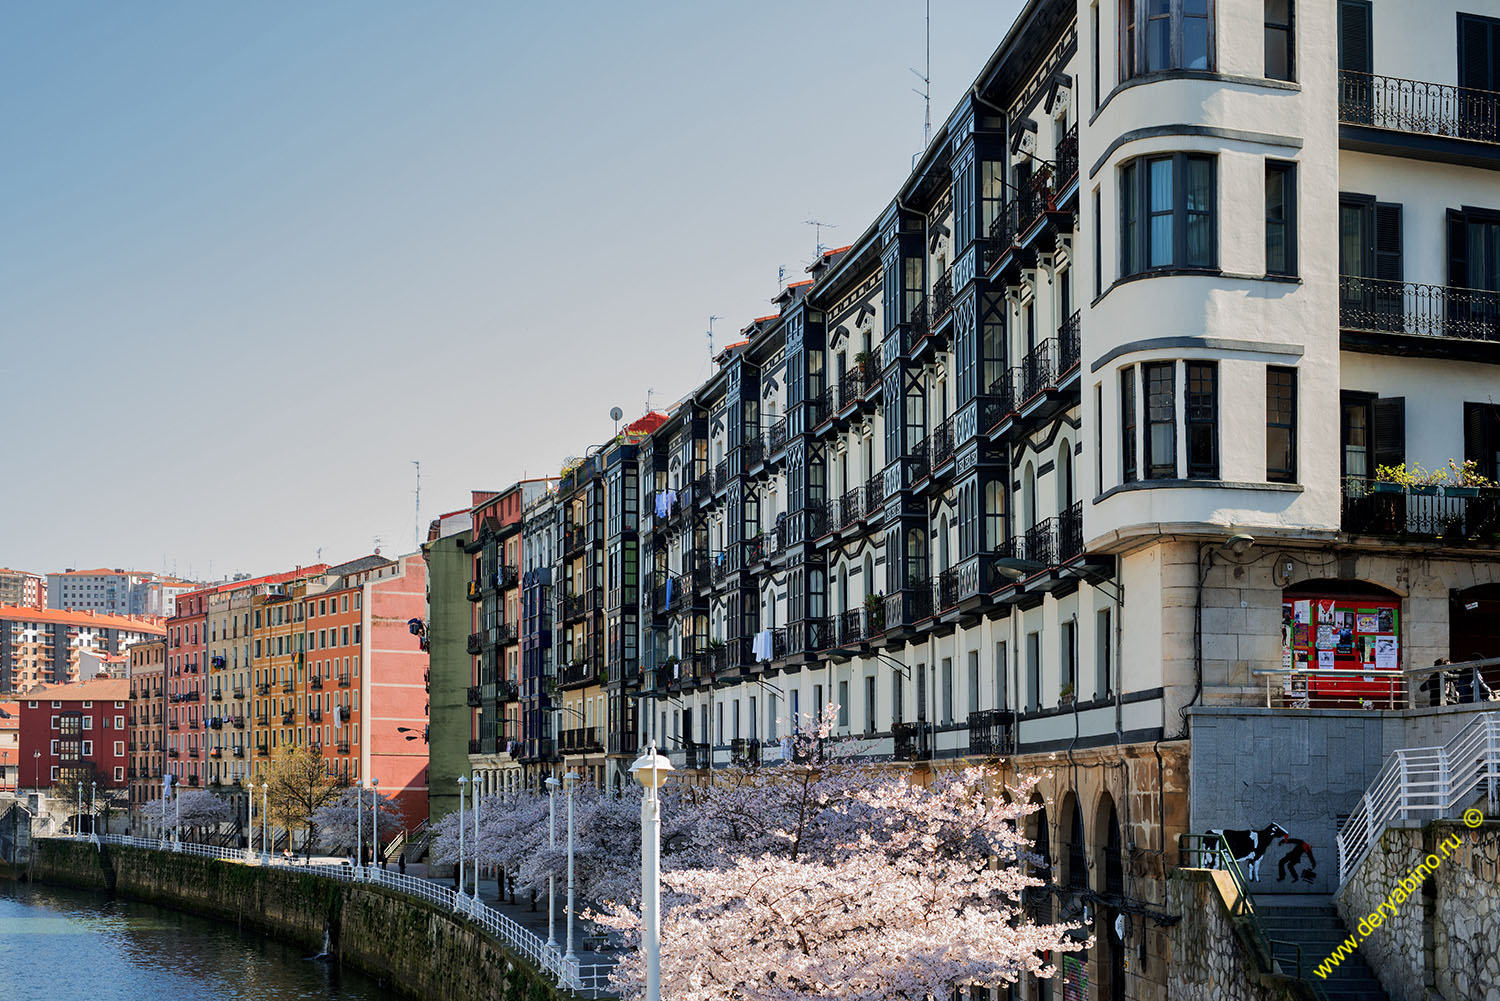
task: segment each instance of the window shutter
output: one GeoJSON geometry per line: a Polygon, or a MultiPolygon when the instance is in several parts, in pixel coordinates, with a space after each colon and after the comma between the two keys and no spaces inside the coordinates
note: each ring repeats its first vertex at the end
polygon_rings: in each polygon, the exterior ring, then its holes
{"type": "Polygon", "coordinates": [[[1496,443],[1490,441],[1491,422],[1490,413],[1493,407],[1486,403],[1465,402],[1463,423],[1464,431],[1464,458],[1477,464],[1481,474],[1491,479],[1495,478],[1496,472],[1494,458],[1496,443]]]}
{"type": "Polygon", "coordinates": [[[1458,27],[1459,43],[1458,66],[1458,83],[1459,87],[1486,90],[1495,90],[1493,55],[1492,47],[1500,34],[1500,23],[1471,15],[1459,14],[1458,27]]]}
{"type": "Polygon", "coordinates": [[[1400,204],[1376,203],[1374,213],[1374,247],[1375,279],[1398,282],[1403,280],[1402,243],[1402,208],[1400,204]]]}
{"type": "Polygon", "coordinates": [[[1372,73],[1371,31],[1371,7],[1367,0],[1339,0],[1339,69],[1365,73],[1372,73]]]}
{"type": "Polygon", "coordinates": [[[1469,287],[1468,247],[1468,233],[1467,220],[1461,211],[1450,208],[1447,212],[1447,228],[1449,261],[1448,274],[1448,284],[1454,287],[1465,288],[1469,287]]]}
{"type": "Polygon", "coordinates": [[[1373,401],[1373,457],[1375,466],[1396,466],[1405,462],[1405,420],[1404,397],[1378,398],[1373,401]]]}

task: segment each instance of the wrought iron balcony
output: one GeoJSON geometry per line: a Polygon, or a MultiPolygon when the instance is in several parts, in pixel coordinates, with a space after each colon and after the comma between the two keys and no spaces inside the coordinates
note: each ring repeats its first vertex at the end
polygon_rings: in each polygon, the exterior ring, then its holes
{"type": "Polygon", "coordinates": [[[1500,542],[1500,491],[1493,488],[1468,488],[1447,486],[1431,493],[1407,491],[1395,484],[1381,483],[1362,478],[1345,478],[1342,493],[1341,527],[1346,532],[1452,545],[1479,543],[1490,545],[1500,542]]]}
{"type": "Polygon", "coordinates": [[[584,525],[567,524],[563,534],[565,552],[570,554],[584,547],[587,543],[587,531],[584,525]]]}
{"type": "Polygon", "coordinates": [[[1500,342],[1500,292],[1408,282],[1389,281],[1351,276],[1340,276],[1340,324],[1344,330],[1500,342]]]}
{"type": "Polygon", "coordinates": [[[928,439],[931,468],[936,470],[953,458],[955,447],[953,428],[953,419],[951,416],[936,427],[928,439]]]}
{"type": "Polygon", "coordinates": [[[281,687],[282,694],[291,694],[295,692],[295,681],[289,678],[282,682],[281,687]]]}
{"type": "Polygon", "coordinates": [[[761,438],[757,437],[747,441],[741,446],[743,458],[744,467],[748,469],[764,462],[765,456],[765,444],[761,438]]]}
{"type": "Polygon", "coordinates": [[[558,673],[559,684],[566,686],[595,681],[597,677],[597,672],[592,664],[586,659],[579,659],[562,667],[558,673]]]}
{"type": "Polygon", "coordinates": [[[472,755],[477,755],[482,753],[482,741],[478,739],[470,739],[468,742],[468,753],[472,755]]]}
{"type": "Polygon", "coordinates": [[[507,564],[501,564],[496,571],[496,581],[499,588],[507,589],[516,587],[519,581],[519,571],[515,565],[507,564]]]}
{"type": "Polygon", "coordinates": [[[752,738],[732,738],[731,743],[731,763],[747,768],[761,764],[761,746],[759,740],[752,738]]]}
{"type": "Polygon", "coordinates": [[[560,734],[559,746],[563,753],[593,753],[602,752],[604,748],[599,735],[598,728],[590,726],[563,730],[560,734]]]}
{"type": "Polygon", "coordinates": [[[1050,338],[1039,342],[1023,360],[1021,367],[1021,397],[1023,401],[1029,400],[1057,384],[1057,339],[1050,338]]]}
{"type": "Polygon", "coordinates": [[[217,746],[209,749],[208,756],[216,759],[223,757],[222,748],[217,746]]]}
{"type": "Polygon", "coordinates": [[[1059,143],[1056,152],[1056,173],[1057,187],[1062,188],[1070,180],[1078,176],[1079,170],[1078,135],[1078,126],[1075,122],[1059,143]]]}
{"type": "Polygon", "coordinates": [[[314,673],[309,677],[308,684],[310,689],[316,690],[320,690],[325,686],[321,674],[314,673]]]}
{"type": "Polygon", "coordinates": [[[346,755],[351,752],[351,745],[349,741],[346,740],[336,741],[336,750],[338,754],[346,755]]]}
{"type": "Polygon", "coordinates": [[[231,725],[236,729],[243,730],[246,726],[246,717],[237,715],[230,718],[231,725]]]}
{"type": "Polygon", "coordinates": [[[880,514],[883,508],[885,496],[884,478],[882,472],[876,472],[867,479],[865,486],[864,509],[866,518],[880,514]]]}
{"type": "Polygon", "coordinates": [[[1059,327],[1057,339],[1059,350],[1058,370],[1059,376],[1070,371],[1079,364],[1081,353],[1081,310],[1076,310],[1059,327]]]}
{"type": "Polygon", "coordinates": [[[269,747],[265,744],[256,744],[256,755],[259,757],[269,757],[269,747]]]}
{"type": "Polygon", "coordinates": [[[221,690],[215,689],[210,692],[210,700],[218,702],[225,700],[221,690]]]}
{"type": "Polygon", "coordinates": [[[496,645],[502,646],[514,644],[518,641],[518,630],[515,621],[502,622],[491,628],[491,641],[496,645]]]}
{"type": "Polygon", "coordinates": [[[924,295],[914,304],[906,323],[908,330],[907,351],[915,350],[920,341],[929,335],[930,331],[928,298],[924,295]]]}
{"type": "Polygon", "coordinates": [[[477,655],[481,653],[483,649],[483,637],[482,633],[476,632],[468,635],[466,646],[467,653],[471,655],[477,655]]]}
{"type": "Polygon", "coordinates": [[[711,761],[710,748],[706,743],[684,743],[685,761],[684,768],[692,770],[709,768],[711,761]]]}
{"type": "Polygon", "coordinates": [[[1076,501],[1057,517],[1057,559],[1059,564],[1066,563],[1083,552],[1084,545],[1082,507],[1081,501],[1076,501]]]}
{"type": "Polygon", "coordinates": [[[270,684],[259,684],[255,686],[255,692],[257,696],[265,696],[270,694],[271,688],[270,684]]]}
{"type": "Polygon", "coordinates": [[[628,729],[621,731],[611,731],[607,738],[607,750],[610,755],[632,755],[638,753],[638,737],[633,724],[628,729]]]}
{"type": "Polygon", "coordinates": [[[1013,713],[1002,710],[982,710],[969,713],[967,726],[968,734],[968,754],[972,756],[995,756],[1009,753],[1012,743],[1013,713]]]}
{"type": "Polygon", "coordinates": [[[483,596],[483,591],[479,581],[470,580],[467,585],[467,589],[466,593],[469,601],[477,602],[481,600],[483,596]]]}
{"type": "Polygon", "coordinates": [[[866,396],[879,385],[878,375],[874,370],[874,361],[856,363],[842,374],[839,380],[838,393],[838,409],[847,408],[866,396]]]}
{"type": "Polygon", "coordinates": [[[726,487],[729,481],[728,466],[728,461],[727,460],[720,460],[716,465],[714,473],[713,488],[715,492],[722,490],[726,487]]]}
{"type": "Polygon", "coordinates": [[[466,704],[470,707],[480,707],[482,704],[482,695],[480,686],[468,686],[467,693],[466,704]]]}
{"type": "Polygon", "coordinates": [[[294,724],[295,720],[295,712],[289,711],[282,714],[281,721],[283,726],[290,726],[294,724]]]}
{"type": "Polygon", "coordinates": [[[862,611],[857,609],[843,611],[839,616],[837,629],[839,646],[862,643],[866,638],[862,611]]]}
{"type": "Polygon", "coordinates": [[[264,713],[256,715],[256,727],[265,727],[269,726],[269,721],[270,717],[269,714],[264,713]]]}
{"type": "Polygon", "coordinates": [[[1488,91],[1345,70],[1340,72],[1339,121],[1344,124],[1488,143],[1500,143],[1500,93],[1488,91]]]}
{"type": "Polygon", "coordinates": [[[221,670],[225,668],[226,664],[226,659],[222,656],[213,656],[210,660],[211,670],[221,670]]]}
{"type": "Polygon", "coordinates": [[[788,419],[787,415],[781,415],[771,426],[767,435],[766,452],[775,452],[785,445],[788,435],[788,419]]]}
{"type": "Polygon", "coordinates": [[[179,728],[179,724],[177,720],[173,719],[168,721],[167,725],[167,729],[173,731],[177,731],[179,728]]]}
{"type": "Polygon", "coordinates": [[[954,607],[958,601],[958,571],[954,567],[941,572],[936,579],[936,607],[940,610],[944,610],[954,607]]]}
{"type": "Polygon", "coordinates": [[[893,758],[898,761],[915,761],[926,760],[931,757],[931,751],[927,736],[926,727],[920,723],[894,722],[891,728],[894,745],[893,758]]]}
{"type": "Polygon", "coordinates": [[[930,314],[932,326],[936,327],[939,319],[951,311],[953,304],[953,270],[951,266],[933,283],[930,314]]]}
{"type": "Polygon", "coordinates": [[[340,674],[336,676],[336,683],[339,688],[347,688],[351,686],[351,674],[340,674]]]}
{"type": "Polygon", "coordinates": [[[306,715],[309,723],[320,723],[322,719],[322,711],[318,708],[313,708],[308,710],[306,715]]]}
{"type": "Polygon", "coordinates": [[[167,750],[167,756],[170,758],[176,759],[180,757],[180,753],[179,749],[174,747],[167,750]]]}
{"type": "Polygon", "coordinates": [[[232,698],[236,700],[242,700],[246,698],[246,690],[242,687],[235,687],[232,692],[232,698]]]}

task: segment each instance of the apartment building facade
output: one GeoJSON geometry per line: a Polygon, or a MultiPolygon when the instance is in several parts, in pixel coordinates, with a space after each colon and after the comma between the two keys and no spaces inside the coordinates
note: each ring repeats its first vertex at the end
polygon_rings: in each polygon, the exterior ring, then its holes
{"type": "Polygon", "coordinates": [[[160,637],[164,629],[159,618],[105,615],[89,611],[69,611],[0,605],[0,693],[22,693],[38,685],[68,683],[80,679],[81,653],[120,655],[133,643],[160,637]]]}
{"type": "Polygon", "coordinates": [[[190,592],[178,599],[175,614],[166,623],[165,712],[165,773],[171,774],[174,787],[202,787],[205,783],[206,767],[204,753],[205,690],[204,673],[207,668],[207,614],[212,590],[190,592]]]}
{"type": "Polygon", "coordinates": [[[164,638],[133,644],[129,649],[128,692],[128,755],[127,776],[129,809],[134,812],[141,810],[150,802],[161,797],[163,765],[165,758],[166,692],[166,640],[164,638]]]}
{"type": "Polygon", "coordinates": [[[102,798],[117,793],[123,800],[127,787],[129,682],[111,678],[34,689],[20,704],[20,754],[26,765],[20,778],[34,789],[51,791],[55,797],[71,801],[81,784],[86,798],[96,784],[102,798]]]}
{"type": "Polygon", "coordinates": [[[100,614],[170,616],[175,613],[175,603],[178,596],[203,587],[198,584],[146,571],[97,568],[88,570],[68,570],[47,575],[44,591],[48,607],[65,610],[90,610],[100,614]]]}
{"type": "Polygon", "coordinates": [[[0,605],[24,607],[39,609],[47,607],[47,579],[41,575],[8,568],[0,568],[0,605]]]}

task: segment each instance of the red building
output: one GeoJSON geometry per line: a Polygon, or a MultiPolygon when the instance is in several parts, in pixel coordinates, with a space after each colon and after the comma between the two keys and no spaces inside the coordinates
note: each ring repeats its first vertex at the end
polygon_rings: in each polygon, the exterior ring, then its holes
{"type": "Polygon", "coordinates": [[[181,595],[177,600],[177,614],[167,621],[165,681],[166,713],[166,752],[165,771],[174,775],[174,781],[190,787],[202,786],[205,774],[204,697],[203,673],[207,666],[207,616],[210,589],[181,595]]]}
{"type": "Polygon", "coordinates": [[[20,704],[20,729],[21,783],[28,788],[56,789],[54,794],[60,797],[79,784],[97,783],[100,790],[124,790],[127,785],[129,680],[109,678],[34,689],[20,704]]]}

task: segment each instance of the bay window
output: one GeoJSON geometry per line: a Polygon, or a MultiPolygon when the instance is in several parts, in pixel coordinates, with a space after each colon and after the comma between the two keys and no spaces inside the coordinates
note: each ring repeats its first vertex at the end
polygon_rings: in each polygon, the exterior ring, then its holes
{"type": "Polygon", "coordinates": [[[1212,155],[1170,154],[1138,158],[1122,165],[1120,172],[1121,215],[1120,268],[1122,277],[1158,269],[1215,267],[1216,237],[1215,159],[1212,155]]]}
{"type": "Polygon", "coordinates": [[[1124,81],[1147,74],[1173,70],[1193,70],[1208,71],[1214,68],[1213,0],[1119,0],[1119,49],[1120,81],[1124,81]]]}

